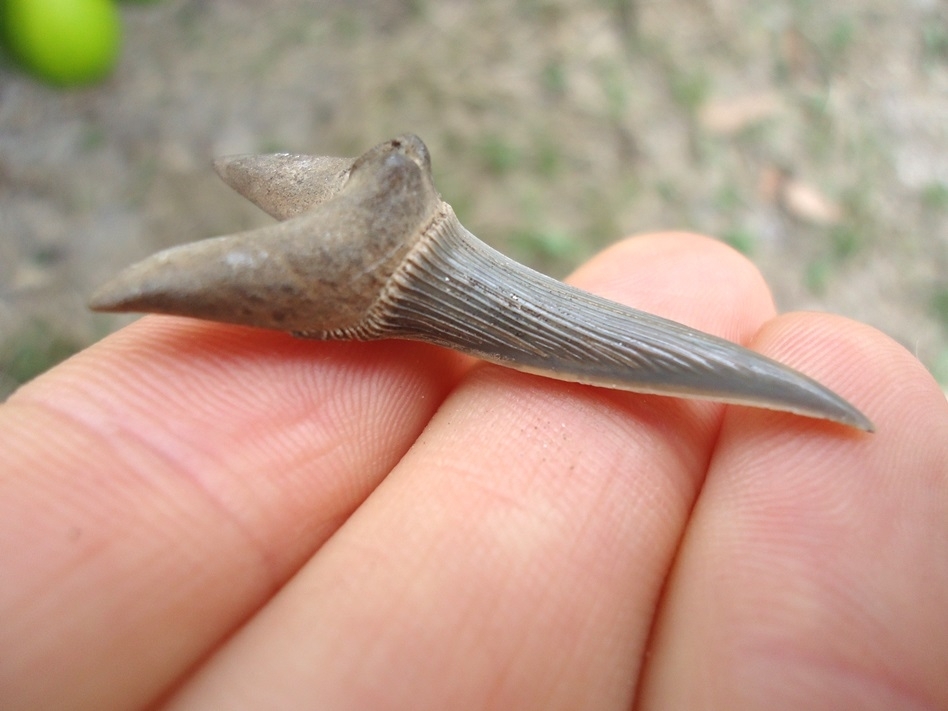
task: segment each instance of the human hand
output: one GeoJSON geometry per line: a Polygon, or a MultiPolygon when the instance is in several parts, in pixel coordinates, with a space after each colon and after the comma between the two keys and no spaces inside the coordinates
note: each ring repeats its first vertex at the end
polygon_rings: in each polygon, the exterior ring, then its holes
{"type": "Polygon", "coordinates": [[[146,317],[24,387],[0,408],[0,704],[5,709],[259,708],[318,709],[948,708],[948,403],[932,379],[906,350],[866,326],[828,315],[798,314],[775,318],[767,288],[747,261],[714,241],[687,235],[655,235],[621,243],[580,270],[570,281],[591,291],[744,343],[818,379],[862,409],[877,425],[874,435],[784,413],[589,388],[475,363],[448,351],[408,342],[330,343],[296,340],[281,334],[166,317],[146,317]]]}

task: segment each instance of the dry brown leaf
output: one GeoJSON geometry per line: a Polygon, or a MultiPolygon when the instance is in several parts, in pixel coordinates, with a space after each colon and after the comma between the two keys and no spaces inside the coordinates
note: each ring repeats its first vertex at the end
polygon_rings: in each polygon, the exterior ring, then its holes
{"type": "Polygon", "coordinates": [[[783,108],[780,96],[774,92],[762,92],[737,98],[722,100],[714,100],[707,102],[701,110],[699,118],[702,125],[709,132],[721,135],[730,135],[741,131],[751,125],[773,117],[783,108]]]}
{"type": "Polygon", "coordinates": [[[836,224],[842,219],[842,209],[840,205],[826,196],[810,184],[795,178],[789,177],[783,182],[780,192],[781,203],[790,214],[799,219],[815,224],[827,226],[836,224]]]}

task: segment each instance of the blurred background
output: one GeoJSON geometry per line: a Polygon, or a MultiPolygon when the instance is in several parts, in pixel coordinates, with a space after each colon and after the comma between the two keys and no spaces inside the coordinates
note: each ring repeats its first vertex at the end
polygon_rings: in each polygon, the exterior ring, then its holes
{"type": "Polygon", "coordinates": [[[732,0],[159,0],[118,5],[122,42],[113,70],[97,83],[72,88],[50,85],[6,56],[0,66],[0,400],[26,381],[130,319],[89,313],[83,303],[92,289],[122,267],[163,247],[265,224],[272,220],[224,186],[209,166],[213,156],[254,151],[354,155],[403,131],[419,133],[431,149],[437,186],[470,231],[515,258],[560,278],[597,250],[629,234],[676,228],[713,234],[748,255],[770,280],[780,310],[815,309],[841,313],[881,328],[916,354],[943,384],[948,383],[948,8],[943,0],[758,1],[732,0]]]}

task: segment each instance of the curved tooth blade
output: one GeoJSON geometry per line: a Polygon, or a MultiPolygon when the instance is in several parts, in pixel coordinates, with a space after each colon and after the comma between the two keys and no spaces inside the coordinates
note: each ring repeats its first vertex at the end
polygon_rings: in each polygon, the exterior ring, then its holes
{"type": "Polygon", "coordinates": [[[488,247],[454,220],[444,223],[440,236],[410,255],[407,266],[393,274],[395,288],[389,290],[378,314],[383,333],[433,342],[506,366],[562,380],[645,393],[706,399],[791,412],[801,415],[830,420],[870,432],[874,429],[870,420],[846,400],[808,376],[739,345],[669,320],[619,304],[542,275],[488,247]]]}

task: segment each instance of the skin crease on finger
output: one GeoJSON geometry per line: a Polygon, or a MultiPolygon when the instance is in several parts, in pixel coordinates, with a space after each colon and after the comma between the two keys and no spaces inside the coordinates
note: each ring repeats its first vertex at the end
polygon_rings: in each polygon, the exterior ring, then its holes
{"type": "MultiPolygon", "coordinates": [[[[411,451],[381,486],[286,588],[182,689],[171,708],[199,708],[211,706],[292,708],[310,698],[327,708],[627,708],[658,594],[707,462],[722,408],[718,405],[595,390],[488,367],[477,368],[444,405],[411,451]]],[[[678,308],[664,314],[712,331],[733,330],[750,335],[771,312],[770,297],[755,270],[725,247],[683,234],[657,243],[649,238],[626,243],[596,260],[575,277],[587,289],[604,285],[607,296],[654,308],[637,276],[658,268],[679,290],[678,308]],[[701,287],[713,289],[726,306],[708,317],[693,307],[700,295],[694,273],[706,271],[709,261],[719,268],[701,287]],[[717,322],[728,306],[746,320],[717,322]]]]}

